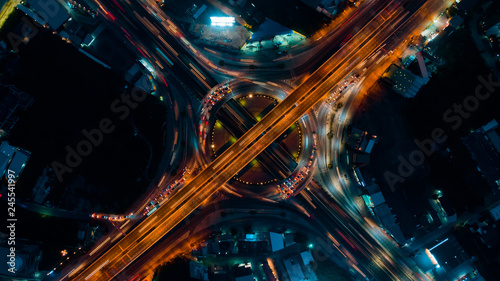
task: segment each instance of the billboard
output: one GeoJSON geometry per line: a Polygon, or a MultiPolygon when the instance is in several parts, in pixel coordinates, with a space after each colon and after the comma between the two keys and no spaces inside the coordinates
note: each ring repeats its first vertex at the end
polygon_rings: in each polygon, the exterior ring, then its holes
{"type": "Polygon", "coordinates": [[[233,26],[235,22],[235,18],[233,17],[210,17],[212,26],[233,26]]]}

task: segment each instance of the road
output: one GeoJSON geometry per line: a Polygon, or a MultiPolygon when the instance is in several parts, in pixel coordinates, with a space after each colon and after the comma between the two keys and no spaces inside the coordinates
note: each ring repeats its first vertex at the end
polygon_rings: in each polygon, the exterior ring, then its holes
{"type": "Polygon", "coordinates": [[[190,55],[177,41],[170,33],[172,28],[169,28],[170,24],[166,21],[159,21],[148,9],[150,7],[143,4],[139,1],[129,1],[127,5],[120,5],[119,2],[111,0],[94,0],[104,12],[103,14],[113,28],[121,33],[130,44],[139,52],[141,57],[150,63],[150,67],[155,69],[157,74],[174,73],[178,77],[199,97],[203,97],[208,89],[218,84],[213,77],[204,71],[202,66],[192,59],[190,55]]]}
{"type": "Polygon", "coordinates": [[[334,55],[267,115],[246,133],[241,138],[200,173],[182,189],[170,199],[170,204],[164,205],[103,254],[93,263],[77,275],[73,272],[67,276],[79,280],[110,280],[153,245],[207,199],[243,167],[277,138],[316,103],[335,85],[352,71],[356,66],[389,38],[403,22],[409,18],[410,12],[398,7],[389,14],[378,13],[370,22],[355,35],[334,55]]]}
{"type": "Polygon", "coordinates": [[[406,264],[412,264],[399,254],[399,249],[394,245],[380,245],[378,240],[374,239],[370,234],[370,225],[376,230],[380,229],[373,223],[367,223],[360,216],[354,217],[345,212],[342,203],[338,202],[331,197],[320,187],[313,183],[307,188],[302,191],[297,197],[303,206],[309,206],[309,212],[314,215],[315,219],[321,223],[335,239],[334,244],[342,244],[344,248],[349,249],[350,254],[354,257],[351,261],[359,270],[366,269],[365,274],[374,276],[378,280],[413,280],[422,275],[418,275],[416,267],[412,269],[406,264]]]}

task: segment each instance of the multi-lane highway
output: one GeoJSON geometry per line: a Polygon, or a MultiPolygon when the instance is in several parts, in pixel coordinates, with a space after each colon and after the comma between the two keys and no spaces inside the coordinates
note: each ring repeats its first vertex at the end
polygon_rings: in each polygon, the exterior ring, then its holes
{"type": "Polygon", "coordinates": [[[344,211],[342,205],[327,194],[323,189],[313,182],[309,187],[303,190],[297,197],[303,206],[309,206],[309,211],[324,228],[333,236],[339,237],[333,242],[336,244],[341,243],[345,249],[349,249],[350,255],[350,261],[361,271],[365,268],[367,276],[372,275],[378,280],[405,280],[420,279],[421,275],[411,268],[404,262],[405,258],[398,254],[398,249],[394,249],[394,245],[391,247],[380,247],[379,242],[374,239],[358,222],[366,223],[364,219],[358,218],[354,218],[344,211]]]}
{"type": "Polygon", "coordinates": [[[181,78],[191,90],[201,97],[205,95],[206,91],[217,84],[213,77],[204,71],[202,66],[192,59],[190,55],[170,33],[178,34],[178,32],[168,20],[163,20],[157,15],[152,13],[150,7],[143,4],[139,1],[128,1],[127,5],[121,4],[117,1],[111,0],[96,0],[96,2],[102,10],[107,12],[101,13],[108,21],[115,30],[121,34],[134,49],[138,52],[139,56],[151,63],[151,67],[158,69],[157,73],[166,73],[170,72],[181,78]]]}
{"type": "Polygon", "coordinates": [[[222,185],[261,152],[318,101],[339,81],[346,76],[362,61],[391,36],[402,23],[410,17],[410,12],[400,7],[384,13],[388,5],[360,30],[333,56],[317,70],[302,84],[227,150],[209,165],[181,190],[171,198],[169,204],[164,205],[103,254],[94,262],[85,268],[79,268],[67,275],[70,279],[81,280],[110,280],[158,241],[181,221],[206,200],[222,185]]]}

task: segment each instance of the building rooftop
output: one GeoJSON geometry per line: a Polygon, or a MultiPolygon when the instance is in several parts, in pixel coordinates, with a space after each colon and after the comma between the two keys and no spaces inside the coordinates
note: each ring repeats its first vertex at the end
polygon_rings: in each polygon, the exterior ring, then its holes
{"type": "Polygon", "coordinates": [[[313,256],[312,256],[310,251],[305,251],[300,254],[305,265],[309,265],[310,263],[314,262],[314,260],[313,256]]]}
{"type": "Polygon", "coordinates": [[[10,162],[11,158],[6,156],[5,155],[0,153],[0,178],[3,178],[4,172],[5,174],[6,169],[10,162]]]}
{"type": "Polygon", "coordinates": [[[489,211],[491,216],[492,216],[492,218],[496,221],[500,220],[500,205],[497,206],[493,208],[489,211]]]}
{"type": "Polygon", "coordinates": [[[249,40],[250,41],[256,41],[268,39],[272,38],[278,35],[288,34],[293,32],[291,29],[284,26],[268,18],[266,18],[263,23],[259,26],[258,30],[253,34],[249,40]]]}
{"type": "Polygon", "coordinates": [[[250,275],[238,277],[235,278],[235,281],[254,281],[254,278],[252,274],[250,275]]]}
{"type": "Polygon", "coordinates": [[[451,19],[450,18],[449,23],[452,28],[456,28],[462,25],[464,21],[464,20],[460,15],[456,15],[451,19]]]}
{"type": "Polygon", "coordinates": [[[498,134],[494,131],[490,131],[486,133],[486,137],[488,138],[490,142],[497,152],[498,153],[500,153],[500,138],[498,134]]]}
{"type": "Polygon", "coordinates": [[[27,151],[20,149],[15,153],[15,154],[8,168],[8,169],[13,171],[18,178],[20,174],[21,174],[24,169],[24,168],[30,157],[31,153],[27,151]]]}
{"type": "Polygon", "coordinates": [[[378,191],[380,192],[373,193],[375,194],[370,195],[372,201],[375,207],[383,203],[385,203],[385,199],[382,193],[382,192],[378,191]]]}
{"type": "Polygon", "coordinates": [[[465,262],[469,260],[470,258],[461,246],[454,236],[450,236],[430,247],[429,250],[432,254],[438,263],[440,268],[443,268],[446,272],[450,271],[465,262]]]}
{"type": "Polygon", "coordinates": [[[420,77],[415,75],[409,71],[401,68],[395,65],[391,65],[388,70],[384,74],[384,78],[388,79],[392,85],[392,89],[396,92],[402,95],[407,98],[411,98],[415,96],[421,87],[426,84],[429,78],[424,79],[420,77]]]}
{"type": "Polygon", "coordinates": [[[374,212],[377,216],[383,226],[387,229],[397,242],[404,244],[406,243],[406,239],[403,234],[400,228],[396,223],[395,217],[392,213],[390,207],[385,203],[379,205],[374,207],[374,212]]]}
{"type": "Polygon", "coordinates": [[[498,23],[487,29],[486,34],[488,37],[492,37],[492,36],[496,37],[500,37],[500,23],[498,23]]]}
{"type": "Polygon", "coordinates": [[[488,132],[488,131],[497,129],[498,127],[498,122],[494,119],[492,120],[485,125],[480,128],[482,128],[484,132],[488,132]]]}
{"type": "Polygon", "coordinates": [[[464,10],[465,12],[469,12],[470,11],[478,4],[479,0],[463,0],[458,3],[458,8],[464,10]]]}
{"type": "Polygon", "coordinates": [[[63,6],[60,5],[57,1],[53,0],[37,1],[39,0],[25,0],[35,12],[42,17],[42,19],[46,21],[52,29],[56,30],[60,28],[70,17],[69,13],[65,10],[63,6]],[[50,13],[46,11],[49,6],[51,10],[50,13]]]}
{"type": "Polygon", "coordinates": [[[271,248],[273,252],[280,250],[284,248],[284,243],[282,234],[271,232],[270,231],[271,248]]]}
{"type": "Polygon", "coordinates": [[[6,156],[7,157],[11,158],[14,154],[17,148],[13,146],[9,145],[10,144],[6,141],[4,141],[0,143],[0,153],[6,156]]]}
{"type": "Polygon", "coordinates": [[[492,144],[487,137],[482,129],[474,131],[462,139],[464,144],[468,150],[472,158],[476,163],[478,171],[480,172],[487,183],[489,184],[493,191],[498,190],[500,186],[499,186],[498,182],[500,179],[500,160],[497,152],[494,148],[492,144]]]}
{"type": "Polygon", "coordinates": [[[284,263],[286,270],[291,281],[301,281],[305,278],[304,273],[301,267],[300,262],[298,258],[291,258],[286,260],[285,259],[284,263]]]}

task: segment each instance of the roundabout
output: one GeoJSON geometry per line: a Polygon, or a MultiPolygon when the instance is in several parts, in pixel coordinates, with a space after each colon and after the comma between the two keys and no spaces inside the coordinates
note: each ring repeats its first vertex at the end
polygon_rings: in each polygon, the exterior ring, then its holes
{"type": "MultiPolygon", "coordinates": [[[[257,197],[265,197],[273,199],[283,199],[300,190],[310,177],[313,164],[316,140],[314,118],[306,114],[291,126],[273,142],[271,146],[258,155],[237,174],[233,178],[229,183],[231,191],[241,195],[257,197]]],[[[200,142],[206,161],[211,162],[220,155],[248,130],[258,122],[280,102],[289,95],[287,85],[270,84],[245,80],[234,80],[214,87],[207,95],[203,101],[200,119],[200,142]]]]}

